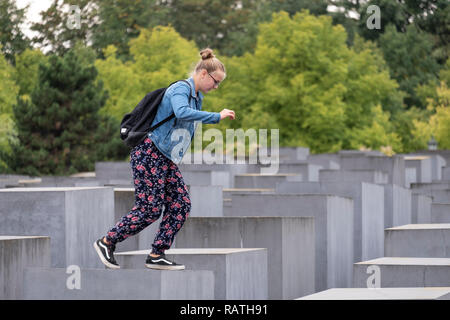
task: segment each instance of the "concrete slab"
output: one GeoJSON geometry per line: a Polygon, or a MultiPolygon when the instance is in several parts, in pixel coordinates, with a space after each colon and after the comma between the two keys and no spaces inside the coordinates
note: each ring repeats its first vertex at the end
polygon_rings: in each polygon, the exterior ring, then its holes
{"type": "Polygon", "coordinates": [[[0,236],[0,300],[14,300],[23,298],[23,272],[24,268],[33,266],[38,267],[49,267],[51,259],[50,252],[50,238],[43,236],[0,236]]]}
{"type": "MultiPolygon", "coordinates": [[[[198,248],[194,249],[170,249],[165,252],[168,258],[185,265],[187,270],[213,270],[215,278],[215,299],[226,300],[241,300],[268,299],[268,276],[267,249],[251,249],[211,248],[198,248]]],[[[119,252],[115,254],[117,260],[122,269],[145,269],[144,262],[151,250],[150,249],[130,252],[119,252]]]]}
{"type": "Polygon", "coordinates": [[[422,155],[427,155],[432,157],[435,156],[439,156],[444,159],[444,160],[448,165],[450,162],[450,150],[420,150],[418,151],[413,154],[422,155]]]}
{"type": "Polygon", "coordinates": [[[450,166],[447,166],[442,168],[442,180],[450,180],[450,166]]]}
{"type": "MultiPolygon", "coordinates": [[[[353,246],[354,250],[353,257],[353,262],[358,262],[360,261],[383,256],[384,238],[384,227],[385,211],[384,202],[385,192],[383,186],[379,185],[361,182],[355,182],[332,181],[328,182],[290,182],[277,184],[276,191],[281,194],[298,194],[305,193],[330,194],[342,197],[348,197],[354,200],[353,231],[352,230],[354,241],[353,246]]],[[[280,204],[280,208],[284,208],[282,204],[280,204]]],[[[234,210],[240,210],[237,202],[238,208],[234,210]]],[[[306,201],[304,200],[298,202],[301,203],[306,201]]],[[[311,210],[315,210],[314,206],[311,210]]]]}
{"type": "Polygon", "coordinates": [[[411,189],[416,190],[423,190],[427,191],[438,190],[445,190],[450,189],[450,181],[433,181],[430,183],[414,183],[411,185],[411,189]]]}
{"type": "Polygon", "coordinates": [[[353,261],[353,222],[354,208],[352,199],[330,195],[312,194],[307,195],[301,194],[278,194],[274,195],[268,194],[254,195],[249,194],[245,195],[233,195],[231,207],[224,208],[224,215],[229,216],[250,216],[315,217],[316,257],[316,290],[323,290],[328,287],[341,287],[350,286],[351,272],[351,265],[353,261]]]}
{"type": "Polygon", "coordinates": [[[391,157],[386,156],[382,156],[358,154],[351,154],[347,155],[343,154],[341,156],[341,169],[348,170],[366,170],[387,171],[389,179],[388,183],[397,185],[403,187],[405,186],[405,161],[403,156],[396,155],[391,157]]]}
{"type": "Polygon", "coordinates": [[[131,167],[130,162],[123,161],[111,162],[95,162],[95,173],[97,179],[108,180],[108,179],[123,180],[130,181],[132,184],[133,176],[131,167]]]}
{"type": "Polygon", "coordinates": [[[309,217],[205,217],[192,217],[187,220],[182,230],[178,233],[175,248],[268,248],[268,299],[291,299],[315,292],[315,250],[314,219],[309,217]]]}
{"type": "Polygon", "coordinates": [[[427,257],[450,258],[450,224],[411,224],[407,225],[391,228],[385,230],[385,257],[427,257]]]}
{"type": "Polygon", "coordinates": [[[450,300],[450,287],[427,287],[425,288],[334,288],[304,297],[297,299],[298,300],[450,300]]]}
{"type": "Polygon", "coordinates": [[[291,160],[287,161],[279,162],[277,174],[281,174],[285,173],[292,174],[297,174],[301,176],[303,181],[319,181],[319,170],[324,168],[322,166],[311,164],[306,161],[299,161],[301,160],[294,161],[291,160]]]}
{"type": "Polygon", "coordinates": [[[378,184],[388,184],[388,174],[382,171],[366,170],[319,170],[319,181],[324,182],[332,181],[355,182],[364,182],[378,184]]]}
{"type": "Polygon", "coordinates": [[[424,194],[432,197],[433,199],[433,203],[450,203],[450,189],[440,190],[434,190],[436,189],[428,190],[420,190],[412,189],[412,192],[417,194],[424,194]]]}
{"type": "Polygon", "coordinates": [[[385,228],[389,228],[394,226],[398,226],[412,223],[412,194],[411,190],[394,184],[387,184],[383,185],[385,192],[384,202],[385,206],[384,214],[384,224],[385,228]]]}
{"type": "Polygon", "coordinates": [[[412,156],[410,157],[419,156],[425,156],[430,159],[431,165],[431,180],[434,181],[438,180],[442,180],[442,167],[446,167],[446,162],[445,158],[438,154],[422,154],[418,153],[420,154],[410,154],[405,156],[412,156]]]}
{"type": "Polygon", "coordinates": [[[243,174],[235,175],[234,182],[235,188],[275,188],[276,184],[281,182],[290,181],[302,181],[303,177],[299,174],[291,174],[287,173],[281,174],[270,174],[272,175],[264,174],[253,174],[243,174]]]}
{"type": "Polygon", "coordinates": [[[226,171],[185,171],[181,173],[186,184],[193,186],[220,186],[224,188],[229,188],[232,186],[231,181],[231,174],[226,171]]]}
{"type": "Polygon", "coordinates": [[[432,223],[431,213],[432,207],[432,197],[427,195],[419,194],[412,193],[411,198],[412,202],[411,207],[411,224],[422,223],[432,223]]]}
{"type": "Polygon", "coordinates": [[[362,262],[354,264],[354,277],[353,286],[359,288],[367,287],[368,278],[372,276],[367,268],[374,266],[379,266],[380,287],[446,287],[450,286],[450,258],[425,258],[403,257],[384,257],[376,259],[362,262]]]}
{"type": "Polygon", "coordinates": [[[193,270],[173,271],[143,270],[136,269],[132,270],[88,269],[80,269],[78,275],[73,272],[69,272],[64,268],[26,268],[24,275],[24,299],[29,300],[203,300],[214,299],[214,276],[212,271],[193,270]],[[74,286],[68,285],[77,281],[79,280],[80,289],[74,286]]]}
{"type": "Polygon", "coordinates": [[[303,147],[280,147],[279,150],[279,159],[282,160],[306,160],[309,155],[309,148],[303,147]]]}
{"type": "Polygon", "coordinates": [[[430,156],[408,156],[408,155],[404,157],[405,161],[405,168],[411,168],[415,169],[416,173],[416,182],[423,183],[430,183],[432,180],[432,162],[430,156]]]}
{"type": "Polygon", "coordinates": [[[433,203],[431,207],[431,223],[450,223],[450,203],[433,203]]]}
{"type": "Polygon", "coordinates": [[[114,196],[112,188],[102,187],[83,188],[26,188],[0,189],[0,235],[43,235],[51,237],[51,248],[52,266],[59,267],[65,267],[72,264],[76,264],[83,267],[98,267],[102,266],[96,253],[92,248],[92,244],[114,224],[114,196]]]}
{"type": "Polygon", "coordinates": [[[330,154],[331,153],[327,153],[323,154],[318,154],[308,155],[307,159],[308,163],[320,166],[324,169],[335,170],[339,170],[340,168],[340,155],[336,153],[330,154]]]}

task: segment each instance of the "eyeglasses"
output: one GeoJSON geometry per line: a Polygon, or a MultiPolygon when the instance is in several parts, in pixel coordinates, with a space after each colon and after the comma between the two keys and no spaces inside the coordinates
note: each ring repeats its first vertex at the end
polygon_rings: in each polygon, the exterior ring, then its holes
{"type": "Polygon", "coordinates": [[[214,81],[215,85],[219,86],[220,85],[220,81],[217,81],[208,71],[208,73],[214,81]]]}

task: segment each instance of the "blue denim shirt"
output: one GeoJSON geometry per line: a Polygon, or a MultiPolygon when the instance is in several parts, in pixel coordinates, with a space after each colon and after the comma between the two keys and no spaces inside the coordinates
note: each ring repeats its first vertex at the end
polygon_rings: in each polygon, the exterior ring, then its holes
{"type": "Polygon", "coordinates": [[[203,98],[203,94],[199,91],[196,95],[194,81],[191,77],[186,79],[191,85],[191,90],[186,82],[179,81],[169,87],[165,93],[154,120],[152,126],[162,121],[173,113],[175,113],[175,118],[161,125],[148,135],[159,150],[167,157],[175,163],[180,163],[184,155],[189,147],[194,135],[196,127],[193,121],[200,121],[206,124],[214,124],[220,122],[220,113],[201,111],[203,98]],[[189,105],[189,95],[192,97],[189,105]]]}

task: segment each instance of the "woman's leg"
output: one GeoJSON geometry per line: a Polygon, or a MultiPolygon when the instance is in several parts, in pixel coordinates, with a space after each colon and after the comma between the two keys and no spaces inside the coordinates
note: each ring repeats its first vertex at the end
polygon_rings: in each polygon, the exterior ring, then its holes
{"type": "Polygon", "coordinates": [[[176,235],[183,225],[190,213],[191,209],[191,203],[189,194],[185,183],[177,165],[171,161],[167,171],[166,185],[165,212],[153,244],[152,247],[152,255],[159,255],[164,253],[164,251],[170,248],[176,235]]]}
{"type": "Polygon", "coordinates": [[[130,236],[137,234],[159,218],[161,214],[162,206],[164,203],[165,187],[164,180],[165,180],[163,167],[165,163],[164,159],[160,156],[159,151],[153,144],[150,139],[146,139],[143,143],[133,149],[131,153],[131,163],[135,187],[135,204],[129,213],[121,218],[108,232],[106,236],[107,243],[115,244],[124,240],[130,236]]]}

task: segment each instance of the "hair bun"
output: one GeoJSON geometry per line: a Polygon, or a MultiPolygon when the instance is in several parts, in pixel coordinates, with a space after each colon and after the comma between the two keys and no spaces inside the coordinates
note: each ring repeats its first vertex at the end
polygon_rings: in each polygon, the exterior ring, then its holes
{"type": "Polygon", "coordinates": [[[213,55],[213,50],[209,48],[207,48],[202,50],[201,49],[200,54],[202,58],[202,60],[205,60],[210,59],[215,57],[214,53],[213,55]]]}

